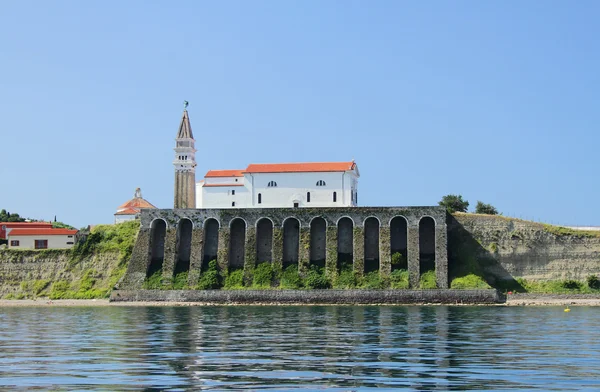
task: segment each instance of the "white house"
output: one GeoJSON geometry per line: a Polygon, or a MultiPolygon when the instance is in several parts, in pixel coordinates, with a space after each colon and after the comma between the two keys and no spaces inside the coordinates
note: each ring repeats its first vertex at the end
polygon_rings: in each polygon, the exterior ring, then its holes
{"type": "Polygon", "coordinates": [[[64,249],[73,247],[76,242],[76,235],[79,230],[47,228],[14,228],[8,232],[7,236],[9,249],[64,249]]]}
{"type": "Polygon", "coordinates": [[[212,170],[206,173],[204,180],[199,181],[196,185],[196,208],[280,208],[303,207],[342,207],[357,206],[357,189],[359,174],[357,166],[353,160],[348,162],[322,162],[300,163],[266,164],[251,164],[244,170],[212,170]]]}

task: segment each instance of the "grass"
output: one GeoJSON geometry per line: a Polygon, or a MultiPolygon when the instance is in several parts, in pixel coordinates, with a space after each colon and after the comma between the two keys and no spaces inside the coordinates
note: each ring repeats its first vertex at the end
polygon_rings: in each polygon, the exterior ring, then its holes
{"type": "Polygon", "coordinates": [[[437,288],[435,271],[434,270],[430,270],[421,274],[419,284],[419,288],[422,289],[435,289],[437,288]]]}
{"type": "Polygon", "coordinates": [[[591,287],[585,282],[570,280],[533,281],[520,278],[516,278],[517,282],[524,288],[526,292],[533,293],[556,294],[600,294],[600,289],[591,287]]]}
{"type": "Polygon", "coordinates": [[[453,279],[450,285],[450,289],[491,289],[490,285],[486,282],[479,276],[474,274],[469,274],[465,276],[453,279]]]}
{"type": "Polygon", "coordinates": [[[393,270],[390,277],[390,285],[392,289],[409,289],[409,272],[405,269],[393,270]]]}

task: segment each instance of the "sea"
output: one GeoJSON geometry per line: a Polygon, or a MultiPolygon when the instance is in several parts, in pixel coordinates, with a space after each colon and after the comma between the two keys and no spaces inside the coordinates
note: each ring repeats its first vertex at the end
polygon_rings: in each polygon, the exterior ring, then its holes
{"type": "Polygon", "coordinates": [[[503,391],[536,390],[551,391],[600,390],[600,307],[574,307],[567,313],[563,307],[449,306],[132,306],[62,307],[49,305],[37,307],[0,307],[0,390],[186,391],[191,390],[310,390],[356,391],[377,390],[435,391],[470,390],[503,391]]]}

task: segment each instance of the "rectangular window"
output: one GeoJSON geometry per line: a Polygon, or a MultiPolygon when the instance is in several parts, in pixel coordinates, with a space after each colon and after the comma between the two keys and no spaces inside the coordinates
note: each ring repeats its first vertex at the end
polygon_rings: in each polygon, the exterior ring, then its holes
{"type": "Polygon", "coordinates": [[[261,204],[262,202],[262,197],[260,192],[258,195],[258,204],[261,204]]]}
{"type": "Polygon", "coordinates": [[[232,190],[231,193],[233,195],[235,195],[235,190],[232,190]]]}
{"type": "Polygon", "coordinates": [[[13,246],[19,246],[20,244],[19,240],[11,240],[10,245],[13,246]]]}
{"type": "Polygon", "coordinates": [[[307,200],[307,203],[310,202],[310,192],[307,192],[307,198],[306,196],[307,200]]]}
{"type": "Polygon", "coordinates": [[[35,240],[35,249],[47,249],[48,247],[48,240],[35,240]]]}
{"type": "Polygon", "coordinates": [[[337,193],[335,192],[333,192],[333,202],[337,202],[337,193]]]}
{"type": "Polygon", "coordinates": [[[75,243],[71,241],[72,242],[66,242],[67,245],[72,245],[75,243]]]}
{"type": "Polygon", "coordinates": [[[235,207],[235,202],[232,202],[232,207],[235,207]]]}
{"type": "Polygon", "coordinates": [[[73,238],[73,236],[72,235],[68,235],[68,238],[73,238]]]}

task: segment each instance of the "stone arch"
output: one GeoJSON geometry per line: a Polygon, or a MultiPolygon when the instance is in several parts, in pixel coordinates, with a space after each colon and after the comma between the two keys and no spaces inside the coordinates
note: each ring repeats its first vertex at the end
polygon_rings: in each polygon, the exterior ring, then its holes
{"type": "Polygon", "coordinates": [[[344,266],[349,264],[349,267],[352,268],[353,258],[354,234],[354,221],[349,217],[342,217],[337,222],[337,253],[338,257],[337,262],[337,268],[341,270],[344,266]]]}
{"type": "Polygon", "coordinates": [[[246,224],[245,220],[241,218],[233,218],[230,223],[230,232],[229,255],[229,267],[233,269],[243,268],[244,264],[245,248],[246,224]]]}
{"type": "Polygon", "coordinates": [[[256,249],[257,263],[272,262],[273,229],[274,225],[272,220],[265,217],[258,220],[256,224],[256,249]]]}
{"type": "Polygon", "coordinates": [[[150,237],[150,250],[148,267],[146,273],[146,278],[163,269],[164,254],[165,252],[165,241],[167,224],[165,220],[161,219],[156,219],[151,222],[150,237]]]}
{"type": "Polygon", "coordinates": [[[364,222],[364,266],[365,272],[378,271],[379,269],[379,237],[380,221],[375,217],[368,217],[364,222]]]}
{"type": "Polygon", "coordinates": [[[392,271],[398,269],[408,269],[407,260],[408,255],[407,251],[408,237],[407,238],[408,233],[407,229],[408,225],[407,219],[403,216],[395,216],[390,221],[390,248],[392,259],[392,271]],[[393,255],[397,253],[401,254],[401,258],[393,255]]]}
{"type": "Polygon", "coordinates": [[[300,221],[296,218],[290,217],[285,219],[283,226],[283,268],[289,265],[298,263],[299,257],[300,224],[300,221]]]}
{"type": "Polygon", "coordinates": [[[419,246],[420,274],[421,274],[427,271],[435,270],[435,228],[436,224],[435,219],[429,216],[422,216],[419,222],[419,246]]]}
{"type": "Polygon", "coordinates": [[[213,260],[217,260],[218,248],[219,229],[220,225],[219,222],[213,218],[208,218],[204,223],[204,252],[202,260],[202,268],[205,269],[208,267],[208,263],[213,260]]]}
{"type": "Polygon", "coordinates": [[[326,251],[326,238],[327,224],[324,218],[320,217],[314,217],[310,223],[310,263],[321,267],[325,267],[326,251]]]}
{"type": "Polygon", "coordinates": [[[191,220],[187,218],[183,218],[178,223],[176,239],[176,254],[174,270],[174,275],[183,272],[188,272],[190,266],[191,248],[193,224],[191,220]]]}

